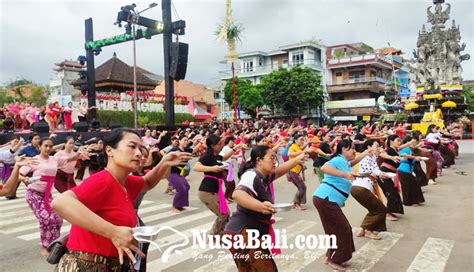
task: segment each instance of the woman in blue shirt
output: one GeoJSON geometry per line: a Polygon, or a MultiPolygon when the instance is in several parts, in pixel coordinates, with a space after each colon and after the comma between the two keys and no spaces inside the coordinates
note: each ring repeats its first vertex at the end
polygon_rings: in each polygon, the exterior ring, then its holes
{"type": "Polygon", "coordinates": [[[402,159],[398,168],[398,175],[402,190],[403,204],[407,206],[415,205],[419,205],[425,201],[423,195],[420,185],[416,180],[413,174],[414,168],[414,163],[417,161],[421,161],[421,157],[413,156],[413,150],[417,148],[418,141],[413,141],[413,139],[410,135],[404,138],[404,143],[411,143],[410,145],[400,150],[399,154],[402,159]]]}
{"type": "Polygon", "coordinates": [[[352,185],[351,180],[355,179],[355,174],[351,173],[351,166],[358,163],[368,152],[367,150],[356,157],[354,146],[351,140],[345,139],[337,143],[337,148],[331,159],[322,166],[321,170],[324,174],[324,178],[322,183],[313,195],[313,202],[320,216],[324,230],[327,235],[336,235],[337,249],[328,249],[326,255],[325,264],[329,265],[336,270],[343,270],[346,268],[341,264],[350,260],[355,249],[353,239],[352,229],[350,224],[341,209],[350,193],[352,185]]]}

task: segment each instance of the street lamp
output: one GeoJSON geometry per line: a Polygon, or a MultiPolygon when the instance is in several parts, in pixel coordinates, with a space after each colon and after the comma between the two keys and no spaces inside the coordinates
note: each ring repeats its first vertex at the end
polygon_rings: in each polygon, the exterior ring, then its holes
{"type": "MultiPolygon", "coordinates": [[[[133,44],[133,86],[134,90],[133,94],[134,108],[134,128],[136,129],[138,128],[137,119],[137,102],[138,98],[137,91],[136,61],[136,34],[135,23],[129,20],[129,24],[133,25],[132,26],[133,44]]],[[[138,13],[134,11],[135,5],[133,4],[131,5],[134,7],[129,10],[136,15],[142,14],[141,13],[154,7],[158,6],[158,4],[153,2],[146,8],[138,13]]]]}

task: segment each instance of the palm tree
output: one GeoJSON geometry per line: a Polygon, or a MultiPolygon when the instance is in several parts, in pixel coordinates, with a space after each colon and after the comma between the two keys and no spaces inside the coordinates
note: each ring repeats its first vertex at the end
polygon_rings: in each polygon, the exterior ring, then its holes
{"type": "Polygon", "coordinates": [[[227,53],[225,57],[227,61],[231,63],[232,75],[232,80],[234,95],[234,99],[233,103],[234,109],[234,120],[237,120],[237,97],[236,92],[235,73],[234,62],[238,59],[238,55],[236,49],[236,45],[237,41],[241,42],[241,35],[243,31],[242,25],[234,22],[232,18],[231,0],[226,0],[226,16],[223,24],[219,24],[216,33],[218,41],[227,43],[227,53]]]}

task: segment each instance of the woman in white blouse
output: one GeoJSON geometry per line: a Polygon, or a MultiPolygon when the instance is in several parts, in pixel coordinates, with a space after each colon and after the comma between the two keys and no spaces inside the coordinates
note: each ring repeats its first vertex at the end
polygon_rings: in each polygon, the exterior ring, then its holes
{"type": "Polygon", "coordinates": [[[374,177],[387,178],[386,174],[380,170],[377,164],[377,158],[380,154],[380,146],[378,140],[370,139],[364,143],[364,149],[368,149],[369,154],[359,162],[359,175],[353,182],[351,194],[361,205],[368,209],[368,213],[365,217],[361,225],[361,230],[355,235],[359,237],[366,237],[372,239],[379,240],[382,238],[374,232],[387,231],[385,218],[386,220],[387,209],[380,199],[381,198],[377,182],[376,182],[374,177]]]}

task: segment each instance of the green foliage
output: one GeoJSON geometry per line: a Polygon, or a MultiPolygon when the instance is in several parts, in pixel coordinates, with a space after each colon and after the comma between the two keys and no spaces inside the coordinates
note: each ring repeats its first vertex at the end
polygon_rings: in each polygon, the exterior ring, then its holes
{"type": "Polygon", "coordinates": [[[34,102],[39,106],[45,105],[47,100],[48,93],[46,87],[42,86],[31,81],[27,79],[17,79],[9,83],[4,87],[0,88],[0,105],[1,105],[15,101],[31,103],[34,102]],[[31,93],[27,98],[25,95],[25,90],[31,87],[31,93]],[[10,95],[13,93],[13,96],[10,95]]]}
{"type": "Polygon", "coordinates": [[[46,105],[47,99],[47,90],[43,87],[39,86],[35,86],[31,91],[31,93],[30,97],[27,98],[28,102],[35,102],[37,106],[41,106],[46,105]]]}
{"type": "Polygon", "coordinates": [[[366,44],[362,44],[360,47],[360,48],[370,52],[371,51],[375,50],[373,48],[373,47],[370,46],[366,44]]]}
{"type": "Polygon", "coordinates": [[[4,104],[8,104],[12,102],[13,102],[13,97],[8,96],[8,91],[7,89],[2,87],[1,89],[0,87],[0,107],[3,107],[4,104]]]}
{"type": "Polygon", "coordinates": [[[344,52],[341,50],[336,50],[334,53],[334,55],[336,59],[340,59],[340,58],[344,57],[344,52]]]}
{"type": "Polygon", "coordinates": [[[474,112],[474,93],[472,89],[472,86],[464,85],[463,84],[463,89],[461,92],[461,96],[465,97],[466,99],[466,101],[469,106],[469,110],[470,112],[474,112]]]}
{"type": "Polygon", "coordinates": [[[242,24],[232,22],[231,24],[227,26],[222,24],[218,24],[217,27],[216,31],[214,33],[219,39],[222,32],[224,29],[226,37],[227,40],[232,40],[241,42],[241,37],[244,30],[244,28],[242,24]]]}
{"type": "MultiPolygon", "coordinates": [[[[236,77],[235,80],[236,84],[237,102],[238,104],[240,101],[241,109],[253,117],[257,116],[256,115],[255,109],[264,105],[264,101],[262,95],[262,85],[252,85],[251,81],[242,79],[236,77]]],[[[232,79],[228,80],[224,89],[224,98],[227,103],[233,108],[233,92],[232,79]]]]}
{"type": "MultiPolygon", "coordinates": [[[[112,122],[120,124],[125,127],[134,127],[134,120],[133,111],[109,111],[99,110],[97,114],[100,125],[106,127],[112,122]]],[[[165,124],[165,112],[138,112],[138,119],[137,119],[139,127],[143,127],[146,125],[161,125],[165,124]]],[[[180,124],[187,119],[190,122],[194,121],[193,115],[186,113],[177,113],[175,116],[175,120],[176,124],[180,124]]]]}
{"type": "Polygon", "coordinates": [[[20,86],[31,84],[34,83],[28,79],[22,78],[10,82],[10,83],[6,85],[6,88],[14,88],[20,86]]]}
{"type": "Polygon", "coordinates": [[[321,106],[323,99],[323,88],[321,84],[321,77],[307,67],[296,66],[290,70],[284,69],[274,70],[271,74],[267,75],[262,78],[261,88],[263,89],[262,95],[266,105],[273,109],[281,109],[284,113],[289,114],[297,113],[299,108],[310,108],[314,109],[321,106]]]}
{"type": "Polygon", "coordinates": [[[147,116],[145,116],[141,115],[143,116],[138,116],[138,120],[137,120],[139,128],[140,127],[144,127],[149,124],[150,124],[150,118],[147,116]]]}
{"type": "Polygon", "coordinates": [[[402,113],[397,113],[395,117],[395,122],[398,122],[407,121],[407,117],[408,117],[406,114],[402,113]]]}

